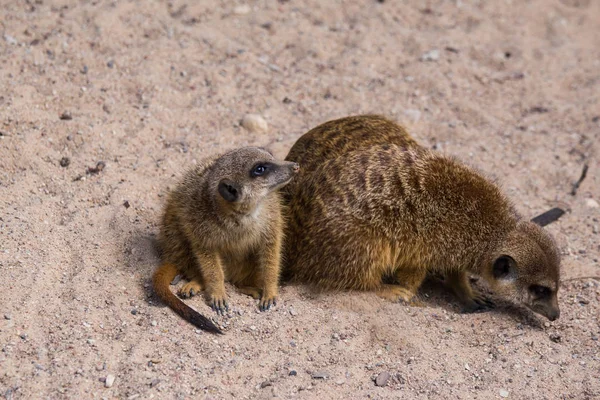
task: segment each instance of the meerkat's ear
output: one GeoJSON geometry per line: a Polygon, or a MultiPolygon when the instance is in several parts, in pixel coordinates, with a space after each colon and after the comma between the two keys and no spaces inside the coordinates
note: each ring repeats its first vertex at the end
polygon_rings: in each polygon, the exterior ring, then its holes
{"type": "Polygon", "coordinates": [[[517,276],[517,268],[516,261],[511,257],[507,255],[502,255],[495,260],[493,266],[493,275],[495,279],[502,280],[515,280],[517,276]]]}
{"type": "Polygon", "coordinates": [[[234,202],[240,199],[241,193],[241,188],[234,182],[228,179],[224,179],[219,182],[218,189],[220,194],[226,201],[230,202],[234,202]]]}

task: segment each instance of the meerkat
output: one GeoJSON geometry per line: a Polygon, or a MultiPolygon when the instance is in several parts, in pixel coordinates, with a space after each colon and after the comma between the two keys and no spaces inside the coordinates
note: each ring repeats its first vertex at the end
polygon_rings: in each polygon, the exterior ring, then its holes
{"type": "MultiPolygon", "coordinates": [[[[303,174],[310,174],[326,160],[338,157],[347,153],[379,144],[394,144],[407,147],[419,146],[418,142],[409,134],[405,128],[381,115],[356,115],[329,121],[317,126],[301,136],[294,144],[287,155],[286,160],[292,160],[303,166],[298,175],[293,181],[282,190],[285,199],[287,203],[296,190],[296,185],[303,182],[303,174]]],[[[541,226],[545,226],[559,219],[566,212],[560,208],[556,207],[532,218],[531,221],[541,226]]]]}
{"type": "Polygon", "coordinates": [[[222,155],[209,158],[185,174],[180,184],[170,193],[163,216],[159,239],[162,263],[153,276],[153,285],[156,293],[165,303],[185,319],[202,329],[216,333],[222,333],[210,320],[192,309],[171,292],[169,285],[177,274],[181,274],[189,281],[177,292],[183,299],[204,291],[208,303],[217,313],[222,314],[229,308],[224,282],[228,281],[234,284],[241,292],[260,299],[259,308],[263,311],[276,304],[277,298],[284,224],[281,199],[279,189],[289,183],[298,170],[298,163],[276,160],[270,152],[260,148],[248,147],[230,151],[222,155]]]}
{"type": "MultiPolygon", "coordinates": [[[[369,144],[327,159],[295,181],[294,191],[286,193],[289,203],[289,218],[285,254],[287,275],[296,281],[312,283],[328,289],[372,290],[387,299],[411,301],[428,273],[441,274],[466,311],[474,311],[493,306],[492,302],[470,285],[469,274],[480,276],[500,295],[522,304],[551,320],[557,319],[560,314],[557,297],[559,287],[560,259],[557,247],[551,236],[535,223],[522,218],[497,186],[478,172],[456,160],[409,142],[369,144]],[[384,278],[391,278],[395,284],[383,284],[384,278]]],[[[303,155],[292,148],[286,160],[291,161],[301,160],[303,155]]],[[[398,129],[393,122],[386,121],[378,129],[398,129]]],[[[335,123],[329,122],[330,130],[339,130],[335,123]]]]}
{"type": "Polygon", "coordinates": [[[361,115],[346,117],[326,122],[312,129],[300,137],[294,144],[287,155],[286,160],[294,160],[302,167],[297,176],[291,183],[282,190],[286,202],[290,202],[290,197],[297,191],[297,182],[303,182],[303,175],[312,174],[315,169],[326,160],[336,158],[341,155],[377,144],[395,144],[408,147],[419,145],[402,126],[394,123],[382,116],[376,115],[361,115]]]}

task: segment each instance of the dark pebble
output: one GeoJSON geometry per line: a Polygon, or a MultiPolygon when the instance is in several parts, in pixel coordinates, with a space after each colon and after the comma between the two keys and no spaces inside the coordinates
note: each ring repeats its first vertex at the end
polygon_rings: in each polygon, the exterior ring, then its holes
{"type": "Polygon", "coordinates": [[[296,370],[292,370],[290,371],[289,372],[289,376],[295,376],[297,375],[297,371],[296,370]]]}
{"type": "Polygon", "coordinates": [[[115,61],[111,60],[107,62],[107,66],[110,68],[113,68],[114,66],[114,62],[115,61]]]}
{"type": "Polygon", "coordinates": [[[263,388],[267,387],[272,386],[272,383],[269,381],[265,381],[261,383],[260,387],[263,388]]]}
{"type": "Polygon", "coordinates": [[[131,312],[132,315],[137,315],[138,311],[137,309],[132,309],[131,312]]]}
{"type": "Polygon", "coordinates": [[[62,157],[60,161],[60,166],[62,167],[66,167],[70,165],[70,159],[67,157],[62,157]]]}
{"type": "Polygon", "coordinates": [[[177,274],[173,280],[172,280],[170,284],[172,285],[176,285],[177,284],[181,281],[182,277],[182,275],[178,274],[178,276],[177,274]]]}
{"type": "Polygon", "coordinates": [[[106,166],[105,162],[102,161],[98,161],[95,167],[88,168],[87,170],[87,174],[93,174],[91,175],[97,174],[102,171],[105,167],[106,166]]]}
{"type": "Polygon", "coordinates": [[[123,205],[126,209],[130,208],[130,204],[128,200],[125,200],[123,204],[123,205]]]}
{"type": "Polygon", "coordinates": [[[387,385],[389,378],[390,380],[390,376],[389,372],[385,371],[383,371],[377,376],[375,382],[376,386],[383,387],[387,385]]]}
{"type": "Polygon", "coordinates": [[[60,120],[72,120],[72,115],[69,111],[65,111],[59,116],[60,120]]]}

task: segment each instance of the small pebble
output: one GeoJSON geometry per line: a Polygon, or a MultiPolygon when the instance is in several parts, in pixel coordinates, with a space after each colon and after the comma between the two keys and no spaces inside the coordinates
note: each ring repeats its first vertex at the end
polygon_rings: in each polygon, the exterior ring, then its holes
{"type": "Polygon", "coordinates": [[[137,309],[132,309],[131,312],[132,315],[137,315],[138,311],[137,309]]]}
{"type": "Polygon", "coordinates": [[[152,322],[151,320],[151,325],[154,327],[158,326],[157,325],[157,321],[153,320],[152,322]]]}
{"type": "Polygon", "coordinates": [[[316,371],[310,376],[314,379],[328,379],[329,377],[329,376],[328,372],[324,371],[316,371]]]}
{"type": "Polygon", "coordinates": [[[13,37],[9,35],[5,34],[4,36],[4,40],[10,45],[16,45],[18,43],[17,40],[13,37]]]}
{"type": "Polygon", "coordinates": [[[59,116],[60,120],[72,120],[72,115],[69,111],[65,111],[59,116]]]}
{"type": "Polygon", "coordinates": [[[19,335],[22,340],[26,340],[27,339],[27,335],[26,333],[22,333],[19,335]]]}
{"type": "Polygon", "coordinates": [[[255,114],[247,114],[242,118],[241,122],[241,126],[250,132],[262,133],[266,133],[268,130],[268,124],[262,116],[255,114]]]}
{"type": "Polygon", "coordinates": [[[160,383],[160,379],[153,379],[150,384],[150,387],[154,387],[158,385],[160,383]]]}
{"type": "Polygon", "coordinates": [[[131,207],[129,206],[131,206],[129,201],[127,200],[125,200],[123,204],[123,206],[127,209],[131,207]]]}
{"type": "Polygon", "coordinates": [[[295,370],[290,370],[288,375],[291,376],[295,376],[297,375],[297,371],[295,370]]]}
{"type": "Polygon", "coordinates": [[[509,395],[509,391],[506,390],[506,389],[502,389],[499,391],[499,395],[504,398],[507,398],[509,395]]]}
{"type": "Polygon", "coordinates": [[[269,381],[265,381],[261,383],[260,387],[263,388],[267,387],[272,386],[272,383],[269,381]]]}
{"type": "Polygon", "coordinates": [[[298,314],[298,312],[292,307],[290,307],[289,310],[289,314],[293,316],[297,316],[298,314]]]}
{"type": "Polygon", "coordinates": [[[4,318],[7,320],[11,320],[12,318],[11,314],[4,314],[4,318]]]}
{"type": "Polygon", "coordinates": [[[249,5],[243,4],[245,5],[240,5],[235,7],[233,10],[234,14],[239,15],[245,15],[250,13],[251,12],[251,8],[249,5]]]}
{"type": "Polygon", "coordinates": [[[587,199],[586,202],[586,206],[590,208],[596,208],[600,207],[600,206],[597,201],[596,201],[593,199],[587,199]]]}
{"type": "Polygon", "coordinates": [[[377,376],[375,382],[376,386],[383,387],[387,385],[388,381],[390,378],[390,373],[386,371],[383,371],[377,376]]]}
{"type": "Polygon", "coordinates": [[[440,54],[439,50],[435,49],[429,51],[424,53],[421,57],[421,61],[436,61],[439,59],[440,55],[440,54]]]}
{"type": "Polygon", "coordinates": [[[560,343],[562,339],[560,334],[554,332],[549,335],[550,340],[556,343],[560,343]]]}
{"type": "Polygon", "coordinates": [[[178,276],[177,274],[173,280],[172,280],[170,284],[172,285],[176,285],[181,281],[182,277],[182,275],[178,274],[178,276]]]}
{"type": "Polygon", "coordinates": [[[62,157],[60,161],[60,166],[62,167],[66,167],[70,165],[70,159],[67,157],[62,157]]]}
{"type": "Polygon", "coordinates": [[[107,63],[107,65],[109,68],[113,68],[114,66],[114,62],[113,60],[109,60],[107,63]]]}
{"type": "Polygon", "coordinates": [[[105,387],[108,388],[112,387],[114,383],[115,379],[115,376],[111,374],[110,374],[106,376],[105,381],[105,387]]]}

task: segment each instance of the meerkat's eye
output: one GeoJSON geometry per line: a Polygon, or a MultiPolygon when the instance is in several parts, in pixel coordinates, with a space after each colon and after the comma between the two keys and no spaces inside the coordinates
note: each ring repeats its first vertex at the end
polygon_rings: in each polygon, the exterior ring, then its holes
{"type": "Polygon", "coordinates": [[[542,298],[549,297],[551,293],[551,289],[547,287],[539,285],[531,285],[529,288],[530,292],[538,298],[542,298]]]}
{"type": "Polygon", "coordinates": [[[264,175],[267,171],[268,170],[268,166],[266,165],[260,164],[258,165],[257,165],[252,169],[251,174],[252,177],[256,177],[264,175]]]}

